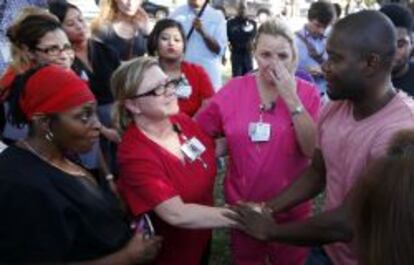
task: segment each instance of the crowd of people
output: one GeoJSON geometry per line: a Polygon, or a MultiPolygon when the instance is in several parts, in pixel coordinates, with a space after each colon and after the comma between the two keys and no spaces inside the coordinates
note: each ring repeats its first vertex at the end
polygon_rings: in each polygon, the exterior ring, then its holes
{"type": "Polygon", "coordinates": [[[141,0],[101,0],[99,17],[88,23],[77,6],[64,0],[30,2],[12,17],[5,11],[15,6],[7,0],[0,7],[0,40],[7,38],[10,59],[0,61],[0,212],[0,264],[157,264],[188,265],[209,264],[212,229],[229,229],[230,235],[231,265],[411,265],[414,261],[414,249],[411,241],[414,219],[411,208],[414,203],[414,108],[413,13],[401,4],[385,4],[378,10],[363,10],[341,17],[340,6],[321,0],[312,3],[308,12],[308,22],[295,33],[283,19],[271,18],[259,25],[246,15],[246,1],[240,1],[237,15],[228,21],[205,0],[189,0],[151,28],[149,17],[141,7],[141,0]],[[224,182],[225,206],[215,206],[213,192],[221,157],[227,157],[224,182]],[[231,51],[233,78],[222,85],[221,63],[227,48],[231,51]],[[312,199],[322,193],[324,197],[324,208],[316,214],[312,209],[312,199]]]}

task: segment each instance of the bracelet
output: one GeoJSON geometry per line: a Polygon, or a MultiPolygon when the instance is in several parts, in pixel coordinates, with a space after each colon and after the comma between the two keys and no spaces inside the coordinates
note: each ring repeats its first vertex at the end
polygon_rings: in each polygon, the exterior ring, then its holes
{"type": "Polygon", "coordinates": [[[293,117],[297,115],[301,114],[305,111],[304,110],[303,106],[298,106],[291,112],[291,116],[293,117]]]}

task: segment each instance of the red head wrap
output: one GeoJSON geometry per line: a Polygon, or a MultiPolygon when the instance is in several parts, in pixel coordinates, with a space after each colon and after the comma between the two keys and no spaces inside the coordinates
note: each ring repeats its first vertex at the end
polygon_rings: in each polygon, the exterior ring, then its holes
{"type": "Polygon", "coordinates": [[[20,99],[20,105],[28,120],[31,120],[35,114],[46,114],[63,112],[88,102],[94,102],[95,98],[93,94],[86,83],[77,76],[72,70],[68,70],[58,66],[51,65],[40,69],[29,78],[26,84],[20,99]]]}

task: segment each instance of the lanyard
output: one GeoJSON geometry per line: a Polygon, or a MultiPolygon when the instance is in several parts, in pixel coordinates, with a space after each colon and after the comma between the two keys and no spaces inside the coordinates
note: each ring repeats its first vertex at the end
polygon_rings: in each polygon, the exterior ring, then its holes
{"type": "MultiPolygon", "coordinates": [[[[199,146],[196,146],[202,144],[199,140],[194,137],[190,139],[185,135],[183,133],[181,127],[177,124],[173,124],[173,130],[177,133],[179,138],[184,144],[181,145],[181,150],[190,162],[192,162],[196,160],[200,161],[200,162],[204,169],[207,169],[208,167],[207,163],[202,159],[201,155],[204,151],[203,149],[200,153],[199,146]],[[188,152],[192,152],[192,154],[196,154],[196,157],[192,160],[188,152]],[[189,151],[185,152],[183,148],[188,147],[189,151]]],[[[203,145],[202,148],[206,148],[203,145]]]]}
{"type": "Polygon", "coordinates": [[[263,121],[263,113],[266,112],[273,112],[275,108],[275,101],[272,101],[268,104],[270,105],[267,105],[263,103],[259,105],[259,122],[262,123],[263,121]]]}

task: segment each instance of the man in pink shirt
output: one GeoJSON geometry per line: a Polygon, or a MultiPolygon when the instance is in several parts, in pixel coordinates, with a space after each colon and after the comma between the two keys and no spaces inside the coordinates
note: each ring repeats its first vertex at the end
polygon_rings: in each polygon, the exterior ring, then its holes
{"type": "Polygon", "coordinates": [[[348,16],[336,23],[327,44],[328,59],[323,68],[328,84],[328,94],[332,101],[328,103],[321,113],[318,125],[318,143],[311,165],[306,172],[278,196],[265,204],[275,213],[283,212],[302,202],[310,199],[325,190],[326,196],[324,212],[305,221],[285,224],[275,224],[270,216],[270,211],[247,205],[241,205],[238,210],[240,216],[234,216],[246,233],[260,239],[298,245],[325,245],[324,250],[320,249],[317,256],[312,253],[306,265],[354,265],[358,264],[352,242],[352,229],[349,216],[348,195],[357,179],[370,161],[384,154],[392,136],[401,129],[414,127],[414,101],[405,94],[394,89],[391,82],[392,61],[396,50],[396,36],[392,23],[383,15],[376,11],[363,11],[348,16]]]}

